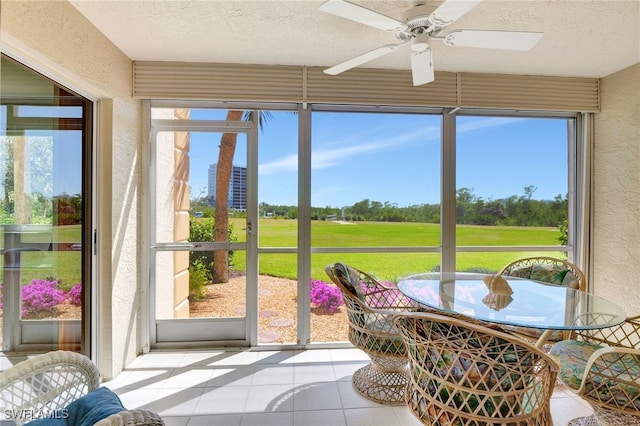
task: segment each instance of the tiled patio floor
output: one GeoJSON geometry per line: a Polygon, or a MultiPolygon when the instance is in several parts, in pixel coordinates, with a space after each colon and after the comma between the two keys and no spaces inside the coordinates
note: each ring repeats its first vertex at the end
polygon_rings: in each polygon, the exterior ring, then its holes
{"type": "MultiPolygon", "coordinates": [[[[352,389],[351,374],[368,361],[366,355],[358,349],[314,349],[303,351],[222,351],[154,352],[139,357],[115,379],[103,384],[118,393],[127,408],[145,408],[158,412],[169,426],[188,425],[284,426],[289,425],[357,426],[420,425],[417,419],[403,406],[383,406],[363,398],[352,389]]],[[[566,425],[568,421],[576,417],[590,414],[591,410],[587,404],[567,390],[557,388],[551,403],[554,425],[566,425]]],[[[6,368],[8,360],[0,358],[0,368],[6,368]]]]}

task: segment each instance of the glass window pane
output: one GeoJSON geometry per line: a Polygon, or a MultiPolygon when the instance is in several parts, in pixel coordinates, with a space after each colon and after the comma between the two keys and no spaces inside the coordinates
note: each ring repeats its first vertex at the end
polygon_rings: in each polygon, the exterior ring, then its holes
{"type": "MultiPolygon", "coordinates": [[[[553,246],[566,244],[566,223],[568,216],[569,172],[568,141],[572,120],[553,118],[518,118],[461,116],[457,118],[456,183],[456,242],[458,246],[487,246],[490,252],[490,246],[553,246]]],[[[458,252],[456,265],[458,270],[496,270],[513,257],[515,253],[462,253],[458,252]]],[[[560,250],[541,254],[567,256],[560,250]]]]}
{"type": "Polygon", "coordinates": [[[260,247],[297,247],[298,189],[298,115],[292,112],[269,111],[262,113],[265,121],[259,135],[258,195],[259,205],[259,229],[258,238],[260,247]]]}
{"type": "Polygon", "coordinates": [[[297,263],[297,254],[259,254],[258,304],[258,344],[286,343],[293,344],[297,343],[298,320],[297,319],[298,281],[296,277],[297,263]]]}
{"type": "Polygon", "coordinates": [[[156,141],[156,176],[155,180],[156,202],[156,241],[160,243],[186,242],[237,241],[238,235],[245,232],[246,227],[244,223],[227,234],[224,238],[213,233],[213,226],[216,207],[225,200],[229,218],[241,218],[245,223],[246,219],[247,187],[246,135],[241,133],[189,132],[159,132],[156,141]],[[217,184],[217,172],[223,168],[229,169],[226,196],[220,197],[218,203],[217,184]],[[223,138],[232,138],[235,145],[231,161],[221,161],[220,148],[223,138]],[[197,228],[193,233],[187,232],[189,222],[197,228]]]}
{"type": "Polygon", "coordinates": [[[534,256],[547,256],[566,259],[566,252],[560,251],[525,251],[503,252],[491,252],[488,247],[486,251],[478,252],[461,252],[457,253],[456,264],[458,270],[466,272],[489,273],[496,273],[504,266],[517,259],[534,256]]]}
{"type": "MultiPolygon", "coordinates": [[[[440,253],[342,253],[338,254],[322,253],[314,253],[311,259],[312,295],[316,286],[321,288],[321,293],[332,294],[338,290],[326,273],[325,268],[332,263],[341,262],[366,272],[376,277],[382,282],[395,284],[403,277],[421,272],[436,270],[440,262],[440,253]]],[[[316,297],[311,296],[311,342],[316,343],[339,341],[346,341],[348,337],[348,320],[345,306],[338,301],[339,306],[335,309],[334,298],[316,297]]]]}
{"type": "Polygon", "coordinates": [[[314,112],[312,118],[312,221],[312,245],[316,247],[377,246],[438,246],[440,239],[440,156],[441,116],[425,115],[370,113],[314,112]]]}
{"type": "Polygon", "coordinates": [[[214,251],[162,251],[156,253],[155,266],[156,283],[155,288],[156,319],[195,318],[235,318],[246,317],[246,277],[244,271],[231,270],[228,282],[212,284],[211,270],[200,266],[212,263],[214,251]]]}

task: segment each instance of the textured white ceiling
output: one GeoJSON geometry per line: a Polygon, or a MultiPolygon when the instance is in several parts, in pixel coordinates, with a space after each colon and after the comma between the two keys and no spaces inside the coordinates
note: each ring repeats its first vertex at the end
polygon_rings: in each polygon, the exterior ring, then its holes
{"type": "MultiPolygon", "coordinates": [[[[307,0],[236,1],[212,0],[71,0],[72,4],[131,59],[138,60],[329,66],[339,63],[377,47],[397,41],[393,34],[318,11],[323,1],[307,0]]],[[[486,0],[446,29],[488,29],[544,32],[543,38],[532,50],[524,52],[452,47],[436,42],[432,43],[435,71],[496,73],[586,77],[603,77],[640,61],[640,1],[596,0],[486,0]]],[[[416,2],[412,0],[354,0],[353,2],[401,20],[405,11],[416,2]]],[[[384,57],[364,65],[375,68],[410,69],[409,46],[405,46],[384,57]]]]}

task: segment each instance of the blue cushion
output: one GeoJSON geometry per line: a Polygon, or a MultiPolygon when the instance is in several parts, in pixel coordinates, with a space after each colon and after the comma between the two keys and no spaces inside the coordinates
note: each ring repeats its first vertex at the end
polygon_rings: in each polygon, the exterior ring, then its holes
{"type": "Polygon", "coordinates": [[[30,422],[25,425],[32,426],[92,426],[99,421],[111,415],[125,410],[118,396],[112,391],[105,387],[101,387],[69,404],[66,409],[57,412],[54,418],[40,419],[30,422]]]}
{"type": "Polygon", "coordinates": [[[119,398],[113,391],[105,387],[101,387],[73,402],[67,407],[69,415],[67,420],[69,425],[80,426],[92,426],[99,421],[111,415],[126,410],[119,398]]]}

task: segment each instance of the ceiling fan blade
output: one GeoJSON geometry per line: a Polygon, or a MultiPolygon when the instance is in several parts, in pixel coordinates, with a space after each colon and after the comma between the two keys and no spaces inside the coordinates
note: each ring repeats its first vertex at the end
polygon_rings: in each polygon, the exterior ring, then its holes
{"type": "Polygon", "coordinates": [[[413,85],[417,86],[429,83],[434,81],[434,69],[431,50],[424,50],[426,51],[412,53],[411,58],[413,85]]]}
{"type": "Polygon", "coordinates": [[[330,0],[320,5],[319,10],[328,13],[357,22],[390,32],[402,30],[406,27],[404,23],[371,10],[342,0],[330,0]]]}
{"type": "Polygon", "coordinates": [[[531,49],[542,37],[544,33],[533,32],[495,31],[469,30],[456,30],[447,34],[444,39],[445,44],[451,46],[513,50],[519,50],[523,51],[531,49]]]}
{"type": "Polygon", "coordinates": [[[386,45],[378,48],[356,57],[334,66],[324,70],[324,73],[331,75],[336,75],[355,67],[383,56],[395,50],[404,43],[393,45],[386,45]]]}
{"type": "Polygon", "coordinates": [[[428,19],[431,23],[439,27],[443,27],[450,24],[468,12],[484,0],[446,0],[445,2],[432,12],[428,19]]]}

